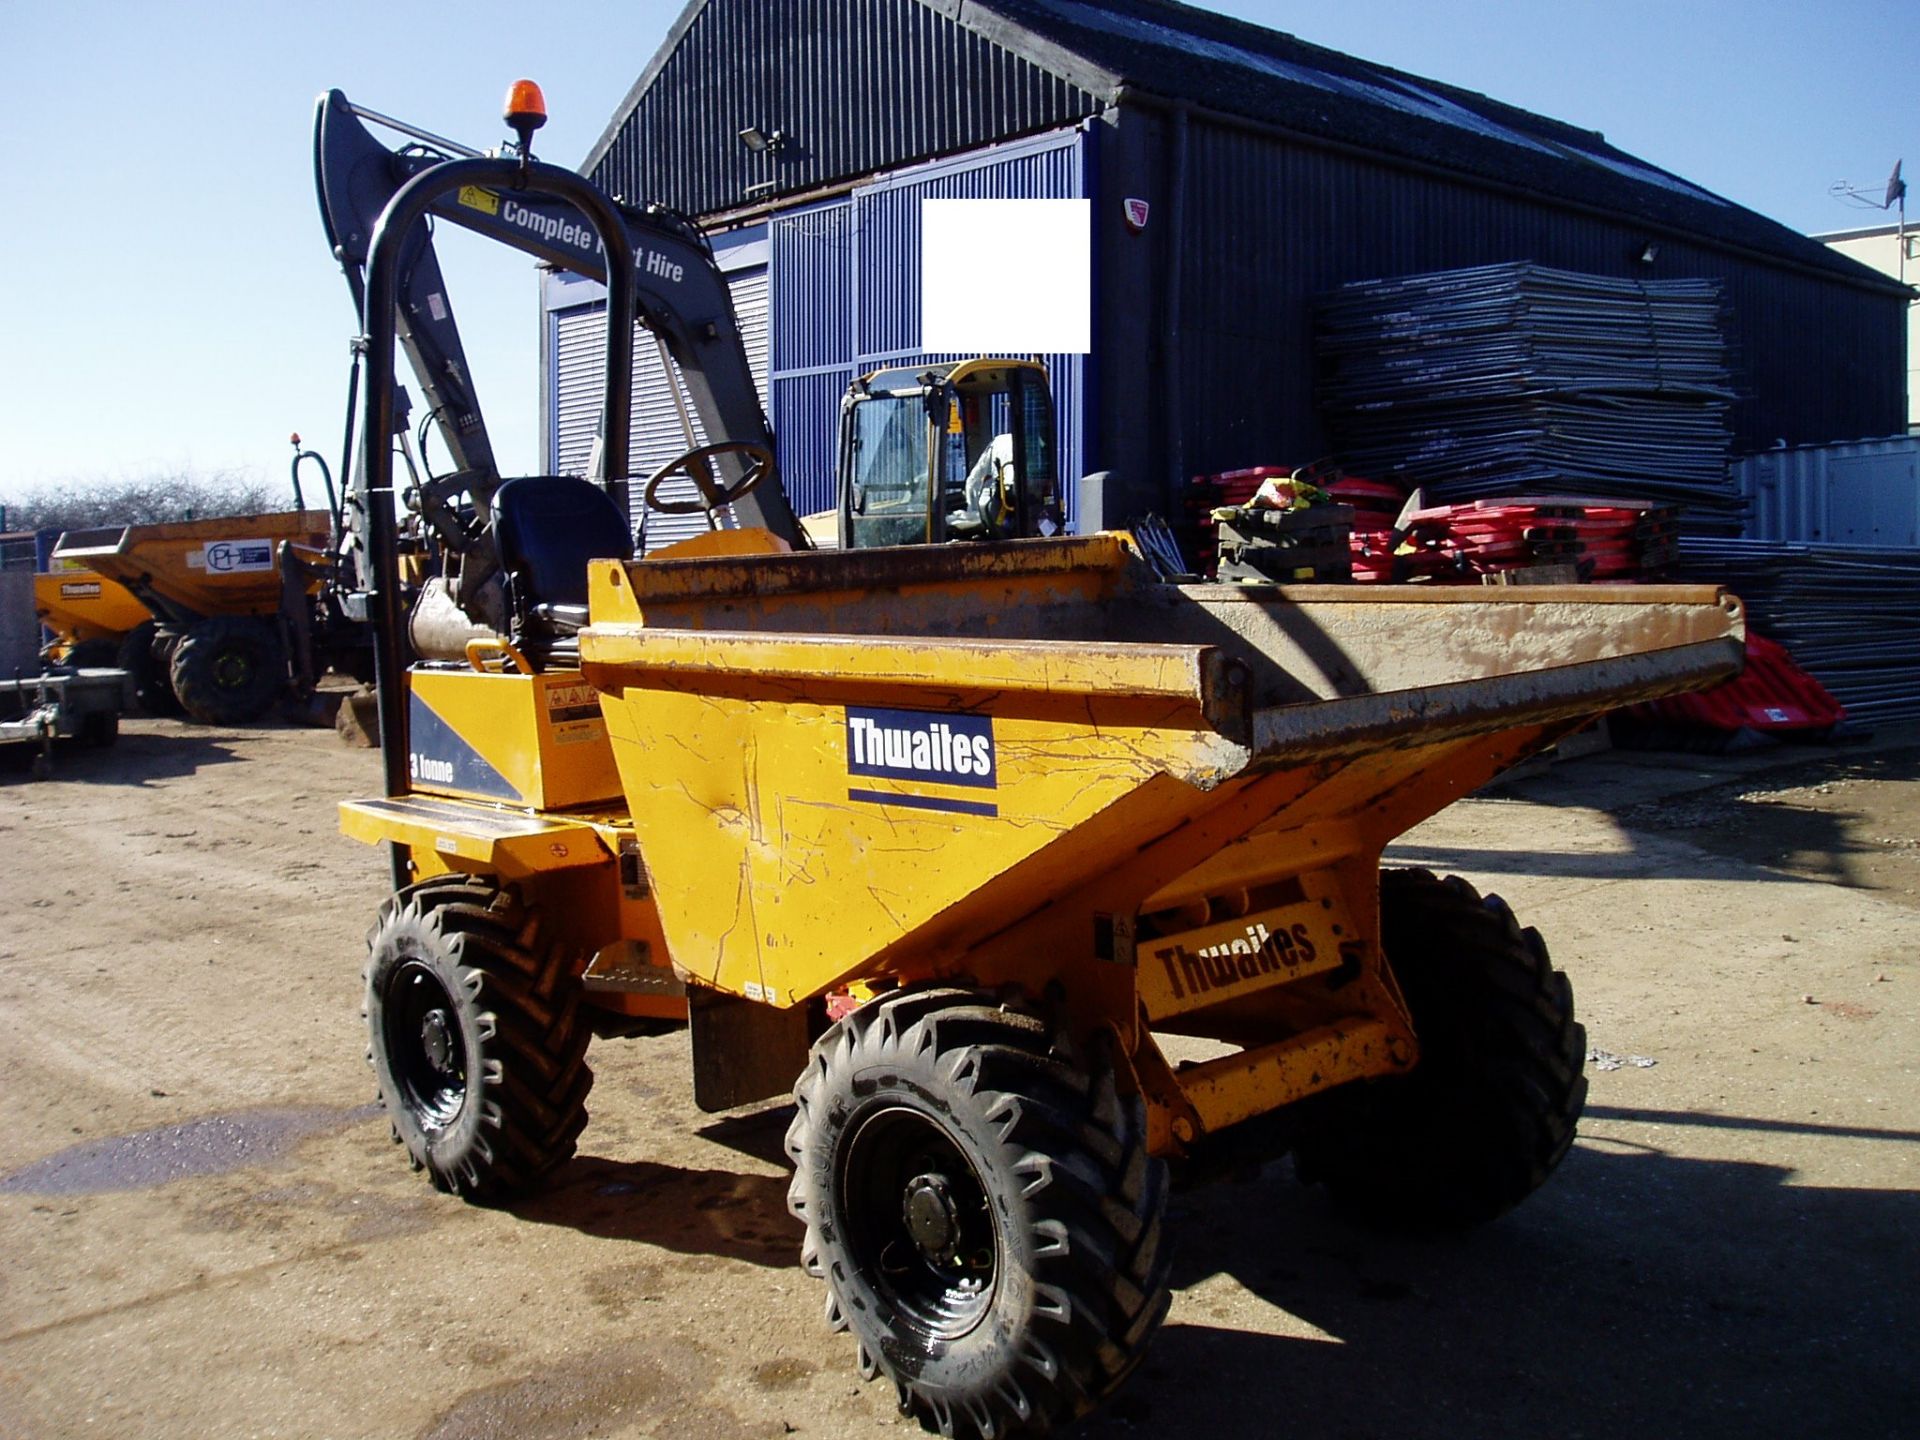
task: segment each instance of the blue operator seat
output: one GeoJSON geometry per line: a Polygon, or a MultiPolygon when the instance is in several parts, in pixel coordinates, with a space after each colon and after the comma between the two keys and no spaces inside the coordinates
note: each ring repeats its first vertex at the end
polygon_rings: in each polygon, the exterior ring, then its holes
{"type": "Polygon", "coordinates": [[[493,495],[495,541],[506,582],[516,644],[573,635],[587,623],[587,565],[591,559],[632,559],[634,542],[626,518],[612,498],[596,484],[576,477],[525,477],[505,481],[493,495]]]}

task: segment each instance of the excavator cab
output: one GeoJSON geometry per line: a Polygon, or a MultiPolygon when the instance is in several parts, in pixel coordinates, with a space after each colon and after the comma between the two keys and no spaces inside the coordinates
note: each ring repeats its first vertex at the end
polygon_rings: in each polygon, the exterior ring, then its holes
{"type": "Polygon", "coordinates": [[[1054,417],[1046,367],[1034,361],[974,359],[928,366],[878,371],[854,382],[843,401],[838,494],[838,542],[844,549],[1053,535],[1062,528],[1054,438],[1054,417]]]}

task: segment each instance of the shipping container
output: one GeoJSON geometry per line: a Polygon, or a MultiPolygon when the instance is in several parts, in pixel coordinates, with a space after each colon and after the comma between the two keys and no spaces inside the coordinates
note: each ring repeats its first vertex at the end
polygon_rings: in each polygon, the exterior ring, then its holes
{"type": "Polygon", "coordinates": [[[1900,436],[1824,446],[1782,448],[1745,457],[1733,467],[1733,477],[1750,506],[1746,535],[1749,539],[1811,544],[1920,548],[1920,436],[1900,436]]]}

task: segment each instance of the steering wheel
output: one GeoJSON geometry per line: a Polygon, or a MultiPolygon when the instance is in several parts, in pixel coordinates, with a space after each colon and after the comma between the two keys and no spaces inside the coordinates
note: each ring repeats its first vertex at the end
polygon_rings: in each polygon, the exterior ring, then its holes
{"type": "Polygon", "coordinates": [[[717,511],[745,496],[776,471],[775,455],[763,444],[749,441],[727,441],[709,444],[690,450],[656,470],[646,481],[642,504],[664,514],[705,513],[712,524],[717,524],[717,511]],[[746,471],[730,485],[718,479],[710,462],[722,454],[740,454],[748,460],[746,471]],[[697,499],[676,500],[662,499],[658,493],[665,480],[684,474],[700,493],[697,499]]]}

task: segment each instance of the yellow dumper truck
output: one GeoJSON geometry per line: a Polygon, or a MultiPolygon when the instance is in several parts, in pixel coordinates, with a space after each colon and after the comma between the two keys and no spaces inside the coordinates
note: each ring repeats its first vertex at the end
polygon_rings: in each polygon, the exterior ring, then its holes
{"type": "MultiPolygon", "coordinates": [[[[153,618],[134,621],[121,644],[120,662],[130,673],[143,708],[162,714],[176,704],[201,724],[243,724],[263,717],[290,688],[289,655],[282,619],[287,581],[285,554],[304,555],[316,567],[326,554],[332,520],[326,511],[294,511],[103,528],[63,533],[52,554],[52,569],[84,572],[135,600],[153,618]]],[[[301,600],[311,586],[296,579],[301,600]]]]}
{"type": "Polygon", "coordinates": [[[33,590],[35,615],[52,636],[46,657],[54,662],[87,665],[115,665],[128,636],[152,618],[147,608],[124,586],[70,558],[50,561],[49,570],[34,575],[33,590]]]}
{"type": "MultiPolygon", "coordinates": [[[[1124,534],[808,553],[795,525],[726,529],[639,561],[613,488],[578,479],[507,480],[477,512],[512,599],[504,629],[407,626],[388,493],[396,269],[418,222],[477,195],[512,193],[523,213],[560,213],[588,242],[557,260],[607,281],[611,314],[643,313],[687,367],[700,357],[674,316],[726,319],[724,282],[685,238],[651,234],[574,175],[528,159],[524,126],[518,158],[414,158],[372,239],[366,264],[365,487],[387,793],[343,805],[346,832],[391,847],[397,889],[372,928],[364,991],[370,1057],[396,1140],[438,1186],[486,1203],[535,1183],[572,1154],[587,1117],[590,1038],[686,1023],[699,1105],[720,1110],[792,1091],[790,1205],[832,1326],[851,1331],[861,1373],[890,1380],[903,1410],[945,1435],[1037,1434],[1088,1413],[1138,1362],[1169,1304],[1165,1208],[1170,1163],[1289,1152],[1352,1213],[1393,1226],[1454,1228],[1496,1217],[1540,1185],[1570,1145],[1585,1092],[1583,1031],[1539,935],[1461,881],[1379,868],[1388,841],[1600,711],[1714,682],[1739,667],[1740,604],[1714,587],[1403,588],[1164,584],[1124,534]],[[683,268],[672,290],[644,278],[683,268]]],[[[609,330],[604,454],[626,455],[631,332],[609,330]]],[[[682,459],[718,503],[776,483],[755,436],[751,470],[728,491],[705,451],[682,459]]]]}

